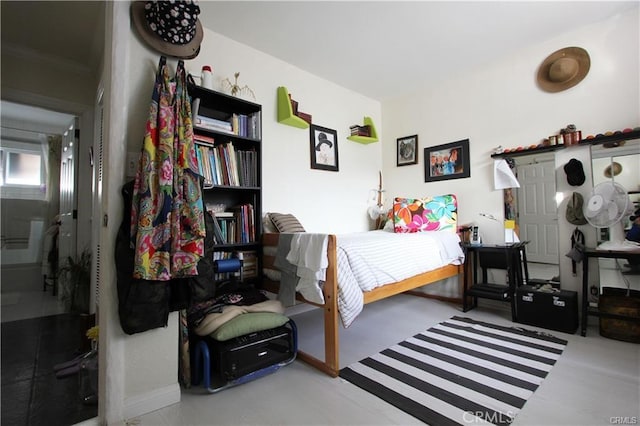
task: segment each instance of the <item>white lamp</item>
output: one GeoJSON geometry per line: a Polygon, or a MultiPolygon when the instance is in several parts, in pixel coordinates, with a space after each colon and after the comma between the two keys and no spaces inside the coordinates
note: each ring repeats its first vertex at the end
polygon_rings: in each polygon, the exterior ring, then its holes
{"type": "Polygon", "coordinates": [[[372,199],[377,203],[368,207],[367,212],[369,216],[372,220],[376,220],[376,229],[379,225],[378,220],[385,215],[385,211],[383,199],[383,194],[384,190],[382,188],[382,174],[380,170],[379,175],[379,185],[377,190],[375,189],[370,191],[375,194],[372,199]]]}
{"type": "Polygon", "coordinates": [[[506,159],[494,160],[494,188],[497,190],[512,188],[519,188],[520,185],[509,164],[506,159]]]}

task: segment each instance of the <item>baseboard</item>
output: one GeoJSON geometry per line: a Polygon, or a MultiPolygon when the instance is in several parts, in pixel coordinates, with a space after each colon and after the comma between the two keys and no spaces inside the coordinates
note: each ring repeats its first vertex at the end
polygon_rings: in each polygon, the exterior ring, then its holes
{"type": "Polygon", "coordinates": [[[123,413],[124,415],[124,419],[131,419],[165,407],[174,404],[179,403],[181,398],[180,384],[176,383],[175,384],[167,386],[163,388],[157,389],[147,393],[130,398],[125,400],[123,413]]]}

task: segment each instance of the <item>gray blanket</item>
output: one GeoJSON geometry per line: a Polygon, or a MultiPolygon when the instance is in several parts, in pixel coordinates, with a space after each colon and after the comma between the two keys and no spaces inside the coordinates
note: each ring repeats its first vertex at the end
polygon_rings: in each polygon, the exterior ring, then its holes
{"type": "Polygon", "coordinates": [[[281,271],[281,277],[279,291],[277,298],[285,307],[292,306],[295,304],[296,287],[298,282],[297,271],[297,267],[289,262],[286,258],[290,250],[291,242],[293,234],[289,233],[282,233],[279,238],[274,265],[281,271]]]}

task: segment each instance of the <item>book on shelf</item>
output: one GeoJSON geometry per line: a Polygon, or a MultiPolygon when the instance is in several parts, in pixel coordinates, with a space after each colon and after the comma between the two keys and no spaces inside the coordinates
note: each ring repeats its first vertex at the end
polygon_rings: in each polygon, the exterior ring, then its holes
{"type": "Polygon", "coordinates": [[[213,145],[215,144],[215,140],[214,138],[210,136],[204,135],[198,133],[194,133],[194,142],[201,144],[206,144],[213,145]]]}
{"type": "Polygon", "coordinates": [[[242,250],[235,252],[235,256],[242,261],[242,266],[241,266],[243,278],[253,278],[258,276],[258,258],[256,250],[242,250]]]}
{"type": "Polygon", "coordinates": [[[214,237],[216,244],[224,244],[226,241],[219,223],[215,212],[209,212],[212,214],[214,226],[214,237]]]}
{"type": "Polygon", "coordinates": [[[353,136],[363,136],[370,137],[371,133],[371,129],[369,125],[362,126],[354,125],[355,126],[350,126],[350,135],[353,136]]]}
{"type": "Polygon", "coordinates": [[[201,99],[197,97],[193,98],[191,104],[192,122],[195,122],[196,117],[198,114],[200,107],[201,99]]]}
{"type": "Polygon", "coordinates": [[[261,139],[261,112],[257,111],[249,114],[239,114],[235,113],[230,115],[227,120],[216,119],[207,115],[207,108],[201,108],[201,98],[193,98],[191,106],[192,120],[194,127],[231,134],[252,139],[261,139]]]}
{"type": "Polygon", "coordinates": [[[213,185],[210,173],[210,169],[205,162],[203,155],[203,151],[200,146],[196,146],[195,151],[196,153],[196,157],[198,164],[199,175],[203,177],[205,186],[209,186],[213,185]]]}
{"type": "Polygon", "coordinates": [[[202,128],[208,130],[231,134],[235,134],[232,128],[232,124],[226,121],[216,119],[200,115],[196,115],[193,121],[194,127],[202,128]]]}
{"type": "Polygon", "coordinates": [[[232,127],[235,134],[242,137],[254,139],[260,139],[260,129],[261,124],[259,111],[248,115],[244,114],[233,114],[231,121],[233,125],[232,127]]]}

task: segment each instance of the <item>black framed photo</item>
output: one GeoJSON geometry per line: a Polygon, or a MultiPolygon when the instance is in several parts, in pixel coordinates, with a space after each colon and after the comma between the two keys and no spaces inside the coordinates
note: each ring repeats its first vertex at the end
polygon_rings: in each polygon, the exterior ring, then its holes
{"type": "Polygon", "coordinates": [[[417,164],[418,160],[418,135],[409,136],[397,139],[397,166],[403,166],[408,165],[417,164]]]}
{"type": "Polygon", "coordinates": [[[311,168],[316,169],[332,171],[339,171],[338,143],[337,136],[337,131],[312,124],[310,126],[310,146],[311,168]]]}
{"type": "Polygon", "coordinates": [[[470,177],[469,139],[462,140],[446,144],[424,148],[425,163],[425,182],[437,181],[462,178],[470,177]]]}

